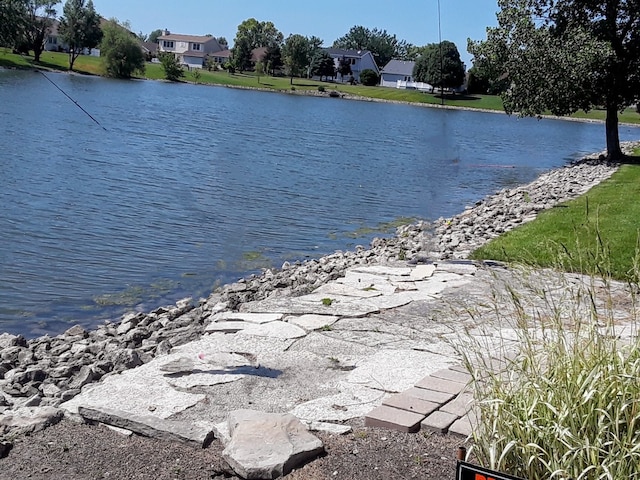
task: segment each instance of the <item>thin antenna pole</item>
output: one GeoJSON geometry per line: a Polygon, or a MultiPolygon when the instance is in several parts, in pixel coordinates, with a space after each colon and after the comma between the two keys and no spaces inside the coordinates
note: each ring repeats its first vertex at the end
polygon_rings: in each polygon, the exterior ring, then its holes
{"type": "Polygon", "coordinates": [[[75,100],[64,91],[43,72],[40,70],[38,70],[42,75],[62,93],[71,101],[90,118],[98,125],[106,131],[108,130],[103,126],[90,114],[75,100]]]}
{"type": "Polygon", "coordinates": [[[438,19],[439,41],[440,67],[440,78],[441,100],[441,105],[444,105],[444,99],[443,76],[443,65],[442,44],[441,21],[440,0],[438,0],[438,19]]]}

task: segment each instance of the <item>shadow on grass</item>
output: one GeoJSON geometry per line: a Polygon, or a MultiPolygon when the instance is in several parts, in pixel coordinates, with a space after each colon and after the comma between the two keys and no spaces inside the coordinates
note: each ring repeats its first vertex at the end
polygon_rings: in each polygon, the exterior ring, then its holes
{"type": "MultiPolygon", "coordinates": [[[[445,101],[446,100],[472,101],[481,100],[481,98],[476,96],[465,94],[445,94],[444,97],[445,101]]],[[[433,98],[442,99],[444,95],[437,94],[433,98]]]]}

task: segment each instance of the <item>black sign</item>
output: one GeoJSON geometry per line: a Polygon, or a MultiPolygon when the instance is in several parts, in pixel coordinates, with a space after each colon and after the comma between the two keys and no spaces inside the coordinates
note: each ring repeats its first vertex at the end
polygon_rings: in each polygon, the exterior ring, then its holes
{"type": "Polygon", "coordinates": [[[523,480],[523,479],[513,476],[489,470],[485,468],[467,463],[462,461],[458,461],[457,468],[456,480],[523,480]]]}

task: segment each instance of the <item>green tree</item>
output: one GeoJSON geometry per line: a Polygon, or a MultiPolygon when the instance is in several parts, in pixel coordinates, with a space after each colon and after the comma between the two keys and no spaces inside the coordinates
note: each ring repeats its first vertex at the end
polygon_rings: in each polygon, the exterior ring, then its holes
{"type": "Polygon", "coordinates": [[[446,40],[438,44],[432,44],[426,47],[424,52],[416,61],[413,72],[413,76],[417,82],[424,82],[439,88],[456,88],[464,83],[465,75],[465,69],[457,48],[454,43],[446,40]]]}
{"type": "Polygon", "coordinates": [[[352,75],[352,72],[351,65],[350,61],[343,56],[343,57],[338,60],[337,74],[338,72],[341,76],[341,80],[344,81],[344,77],[347,75],[352,75]]]}
{"type": "Polygon", "coordinates": [[[53,21],[57,13],[54,7],[60,0],[25,0],[26,12],[24,35],[23,41],[29,50],[33,50],[35,62],[39,62],[41,54],[44,50],[45,43],[53,25],[53,21]]]}
{"type": "Polygon", "coordinates": [[[263,57],[263,61],[265,64],[266,72],[274,76],[276,71],[283,66],[282,51],[280,44],[273,42],[267,46],[265,53],[263,57]]]}
{"type": "Polygon", "coordinates": [[[334,41],[333,48],[337,48],[357,50],[367,50],[371,51],[379,67],[386,65],[393,58],[399,58],[406,54],[408,44],[403,40],[398,40],[396,36],[388,33],[386,30],[380,30],[376,28],[371,30],[362,26],[353,26],[347,34],[334,41]]]}
{"type": "Polygon", "coordinates": [[[322,81],[322,77],[334,77],[336,73],[335,63],[333,59],[326,51],[321,50],[316,52],[312,59],[311,64],[311,75],[315,76],[319,76],[322,81]]]}
{"type": "Polygon", "coordinates": [[[236,42],[232,51],[232,62],[235,69],[240,71],[244,71],[250,68],[252,61],[252,49],[250,43],[248,39],[244,37],[236,40],[236,42]]]}
{"type": "Polygon", "coordinates": [[[609,160],[622,159],[618,129],[618,112],[637,102],[640,97],[640,2],[627,0],[498,0],[498,27],[487,28],[487,39],[482,42],[469,42],[469,50],[475,59],[485,60],[508,78],[509,88],[502,94],[506,113],[518,112],[521,116],[539,116],[547,111],[557,115],[564,115],[601,106],[606,109],[606,143],[609,160]]]}
{"type": "Polygon", "coordinates": [[[159,55],[160,62],[165,73],[165,78],[170,81],[177,81],[184,76],[184,71],[174,54],[170,52],[161,52],[159,55]]]}
{"type": "Polygon", "coordinates": [[[305,36],[298,34],[291,34],[286,40],[283,49],[284,64],[290,76],[290,83],[293,84],[293,76],[300,76],[307,71],[310,60],[309,56],[310,50],[309,40],[305,36]]]}
{"type": "Polygon", "coordinates": [[[467,91],[470,93],[497,95],[503,94],[509,86],[506,76],[499,70],[495,70],[486,62],[481,59],[476,59],[473,66],[468,73],[467,91]]]}
{"type": "Polygon", "coordinates": [[[63,40],[69,47],[69,69],[72,70],[76,59],[82,53],[83,49],[91,49],[96,47],[100,42],[102,38],[102,32],[100,24],[100,17],[95,10],[92,0],[88,0],[85,5],[85,0],[67,0],[63,8],[63,16],[60,20],[59,32],[63,40]]]}
{"type": "Polygon", "coordinates": [[[220,46],[224,49],[228,49],[228,42],[226,38],[222,36],[220,37],[218,37],[217,40],[220,46]]]}
{"type": "Polygon", "coordinates": [[[138,72],[143,73],[145,69],[145,59],[138,39],[131,35],[126,25],[120,25],[115,18],[104,24],[103,29],[103,36],[100,48],[106,74],[111,77],[118,78],[131,78],[134,72],[138,72]]]}
{"type": "Polygon", "coordinates": [[[257,81],[259,85],[260,82],[260,77],[265,74],[266,68],[265,69],[265,64],[263,60],[260,60],[255,63],[255,65],[254,69],[257,76],[257,81]]]}
{"type": "Polygon", "coordinates": [[[0,46],[14,46],[18,38],[23,35],[24,30],[26,26],[26,17],[27,15],[26,4],[24,0],[0,0],[0,46]]]}
{"type": "Polygon", "coordinates": [[[250,52],[255,48],[266,47],[272,43],[282,44],[284,36],[275,26],[272,22],[267,21],[263,22],[259,21],[254,18],[250,18],[242,22],[238,27],[234,42],[234,47],[241,40],[248,42],[250,52]]]}
{"type": "Polygon", "coordinates": [[[161,29],[156,29],[149,33],[148,38],[147,36],[147,41],[153,43],[158,43],[158,37],[162,36],[165,32],[161,29]]]}

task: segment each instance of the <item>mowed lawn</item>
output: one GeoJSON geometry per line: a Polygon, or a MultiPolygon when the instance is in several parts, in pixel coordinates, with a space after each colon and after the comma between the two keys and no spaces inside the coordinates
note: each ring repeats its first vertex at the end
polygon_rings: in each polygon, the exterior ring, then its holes
{"type": "Polygon", "coordinates": [[[493,240],[473,253],[472,259],[490,259],[546,267],[553,267],[568,271],[607,276],[624,280],[639,281],[638,246],[640,223],[640,165],[627,164],[622,166],[611,178],[601,183],[579,198],[543,212],[533,221],[524,225],[493,240]]]}

